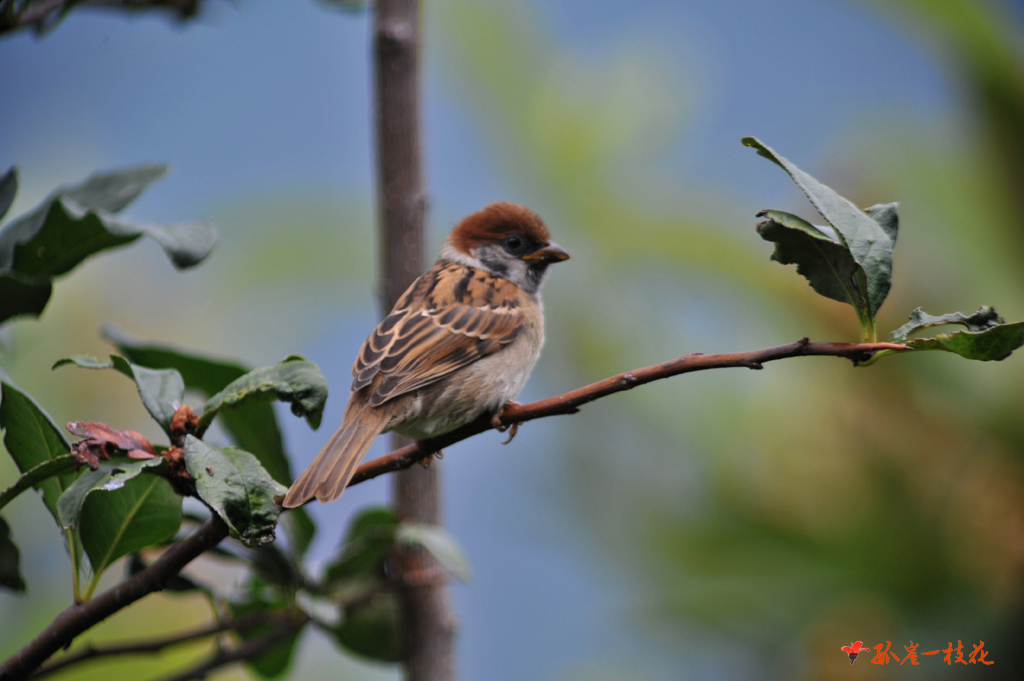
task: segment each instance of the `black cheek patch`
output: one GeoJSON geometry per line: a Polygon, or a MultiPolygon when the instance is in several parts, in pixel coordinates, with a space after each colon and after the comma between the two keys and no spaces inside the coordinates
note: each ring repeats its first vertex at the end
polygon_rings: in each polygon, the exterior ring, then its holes
{"type": "Polygon", "coordinates": [[[507,263],[501,260],[485,259],[481,259],[481,261],[492,275],[504,278],[506,278],[508,274],[508,267],[507,263]]]}

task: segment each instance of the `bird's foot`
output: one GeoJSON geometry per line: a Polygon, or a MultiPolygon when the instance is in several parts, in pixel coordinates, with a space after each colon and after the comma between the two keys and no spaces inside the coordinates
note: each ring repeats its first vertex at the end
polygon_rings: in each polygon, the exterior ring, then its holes
{"type": "Polygon", "coordinates": [[[518,432],[519,427],[519,423],[513,423],[508,431],[508,438],[501,444],[505,445],[509,444],[514,438],[518,432]]]}
{"type": "Polygon", "coordinates": [[[505,424],[502,421],[501,416],[507,408],[511,408],[519,407],[521,404],[514,401],[508,401],[501,410],[497,412],[492,416],[491,425],[500,432],[509,432],[509,437],[501,444],[506,444],[510,443],[518,432],[519,423],[505,424]]]}

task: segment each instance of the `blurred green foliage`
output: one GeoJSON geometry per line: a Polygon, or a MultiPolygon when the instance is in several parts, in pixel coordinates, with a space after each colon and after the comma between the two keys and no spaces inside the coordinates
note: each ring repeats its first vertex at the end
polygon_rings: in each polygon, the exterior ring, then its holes
{"type": "MultiPolygon", "coordinates": [[[[765,661],[764,674],[827,678],[840,644],[929,637],[944,641],[980,632],[1002,659],[985,677],[1024,668],[1018,639],[1024,623],[1021,585],[1024,574],[1024,427],[1021,358],[985,367],[922,355],[854,371],[835,362],[793,361],[756,375],[694,375],[583,410],[560,447],[578,513],[592,529],[592,539],[643,587],[633,603],[637,625],[653,633],[698,624],[765,661]]],[[[714,352],[768,345],[781,338],[857,339],[839,304],[814,298],[796,277],[773,271],[748,215],[739,234],[727,205],[712,220],[696,189],[673,185],[631,161],[665,133],[657,113],[678,109],[665,74],[626,55],[612,67],[571,62],[525,9],[460,1],[441,8],[445,64],[454,65],[453,86],[487,122],[487,138],[517,182],[527,184],[568,244],[582,244],[589,267],[552,290],[547,307],[554,321],[547,356],[565,386],[691,351],[714,352]],[[654,206],[636,187],[647,183],[678,200],[654,206]],[[632,67],[641,77],[615,78],[632,67]]],[[[968,98],[947,132],[889,113],[836,142],[831,166],[814,173],[862,206],[899,199],[903,227],[892,296],[883,312],[881,330],[897,327],[914,306],[971,310],[979,301],[995,301],[1012,320],[1021,318],[1024,247],[1021,213],[1012,208],[1022,189],[1024,117],[1019,17],[983,1],[905,2],[881,4],[926,36],[968,98]]]]}
{"type": "MultiPolygon", "coordinates": [[[[572,508],[590,530],[589,538],[638,590],[623,619],[649,636],[683,640],[696,630],[714,632],[725,645],[764,662],[752,676],[826,679],[849,670],[837,646],[861,637],[867,642],[984,637],[997,663],[984,677],[1009,678],[1023,666],[1018,644],[1024,625],[1021,585],[1024,554],[1024,436],[1021,358],[983,365],[938,354],[890,359],[866,370],[819,357],[778,363],[761,372],[695,374],[596,403],[565,422],[553,447],[572,508]]],[[[428,2],[428,49],[437,50],[450,90],[470,107],[507,180],[522,187],[574,255],[574,270],[545,292],[550,328],[544,363],[549,385],[568,387],[689,352],[752,349],[808,335],[817,340],[856,340],[858,326],[846,307],[817,297],[798,276],[768,261],[771,247],[756,237],[754,215],[738,210],[741,200],[660,174],[652,163],[664,141],[686,124],[687,98],[672,83],[675,68],[653,51],[627,49],[600,63],[583,62],[553,40],[540,17],[520,3],[428,2]]],[[[944,120],[924,122],[893,110],[874,114],[835,141],[827,163],[807,169],[861,206],[899,199],[902,225],[893,290],[880,316],[880,329],[897,328],[912,309],[967,310],[992,302],[1010,320],[1024,317],[1024,224],[1015,204],[1024,189],[1024,67],[1019,53],[1020,19],[1000,3],[977,0],[864,2],[920,35],[957,85],[961,107],[944,120]]],[[[88,262],[76,287],[59,288],[40,325],[18,327],[10,371],[29,391],[52,394],[51,412],[135,424],[147,419],[123,381],[92,376],[55,380],[30,369],[71,352],[108,352],[92,331],[108,319],[170,341],[222,348],[245,344],[247,359],[279,355],[282,341],[322,332],[326,317],[372,293],[371,229],[348,229],[342,242],[336,224],[369,226],[365,199],[300,196],[241,202],[217,216],[227,242],[214,267],[187,281],[152,284],[155,257],[126,263],[122,272],[141,299],[155,295],[203,305],[204,315],[191,314],[186,304],[153,311],[126,296],[88,262]],[[94,403],[97,388],[109,399],[94,403]]],[[[136,609],[103,626],[97,636],[121,639],[144,628],[155,633],[202,621],[197,602],[160,598],[157,623],[136,609]]],[[[58,592],[49,604],[10,608],[5,620],[38,630],[67,600],[58,592]]],[[[131,663],[131,675],[151,675],[200,651],[197,645],[160,660],[131,663]]],[[[763,182],[782,187],[785,179],[766,168],[763,182]]],[[[110,668],[98,665],[82,678],[108,676],[110,668]]],[[[606,669],[587,678],[620,678],[606,669]]],[[[45,575],[29,573],[30,590],[45,575]]]]}

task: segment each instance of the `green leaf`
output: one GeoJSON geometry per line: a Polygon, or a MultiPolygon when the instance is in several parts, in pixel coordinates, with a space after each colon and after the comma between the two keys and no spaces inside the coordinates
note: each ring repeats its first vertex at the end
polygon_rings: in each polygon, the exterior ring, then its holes
{"type": "Polygon", "coordinates": [[[275,499],[284,495],[288,489],[270,477],[255,457],[247,452],[233,448],[215,448],[190,435],[186,439],[184,450],[186,468],[195,481],[197,492],[201,499],[223,518],[234,535],[250,546],[272,542],[280,508],[275,499]]]}
{"type": "Polygon", "coordinates": [[[207,222],[156,227],[124,221],[114,216],[138,197],[147,186],[167,173],[167,166],[142,166],[125,170],[95,174],[79,185],[59,188],[33,211],[7,224],[0,232],[0,270],[9,269],[29,276],[52,277],[66,273],[87,257],[102,250],[126,244],[144,235],[152,238],[160,244],[176,266],[182,268],[195,265],[207,256],[213,248],[215,237],[211,226],[207,222]]]}
{"type": "MultiPolygon", "coordinates": [[[[249,372],[249,368],[233,361],[207,357],[188,350],[139,338],[111,325],[102,328],[103,336],[111,341],[128,360],[135,364],[152,368],[173,368],[180,373],[187,388],[199,391],[209,398],[249,372]]],[[[285,452],[281,433],[273,406],[268,402],[250,400],[220,412],[219,418],[237,447],[254,455],[275,480],[287,486],[293,481],[289,458],[285,452]]],[[[297,556],[303,556],[315,533],[315,526],[305,509],[292,509],[282,521],[289,539],[290,550],[297,556]]]]}
{"type": "Polygon", "coordinates": [[[146,469],[166,465],[166,460],[162,457],[150,459],[136,460],[125,459],[101,461],[96,470],[86,469],[59,498],[57,507],[61,525],[66,529],[74,529],[79,523],[79,517],[86,500],[92,492],[99,491],[112,492],[123,488],[126,482],[136,477],[146,469]]]}
{"type": "Polygon", "coordinates": [[[376,591],[356,603],[346,607],[342,621],[334,628],[333,633],[338,643],[347,650],[371,659],[389,662],[397,662],[401,660],[400,638],[400,612],[397,594],[392,591],[376,591]]]}
{"type": "Polygon", "coordinates": [[[101,334],[118,348],[120,354],[136,365],[157,369],[174,369],[178,371],[187,387],[203,393],[208,397],[218,392],[230,383],[247,373],[250,369],[239,363],[229,360],[209,357],[168,344],[164,344],[137,337],[113,325],[102,326],[101,334]]]}
{"type": "Polygon", "coordinates": [[[771,258],[782,265],[795,264],[800,275],[804,276],[817,293],[826,297],[858,307],[863,303],[856,282],[856,276],[860,269],[848,250],[816,227],[794,215],[780,211],[766,210],[757,215],[767,219],[757,225],[757,231],[762,238],[775,244],[775,250],[771,258]]]}
{"type": "Polygon", "coordinates": [[[52,285],[49,279],[35,279],[23,276],[13,272],[0,272],[0,322],[21,315],[38,315],[45,307],[52,292],[52,285]]]}
{"type": "Polygon", "coordinates": [[[421,546],[432,554],[443,568],[457,579],[463,582],[469,581],[471,577],[471,570],[468,562],[461,548],[453,537],[440,526],[417,523],[404,522],[398,525],[395,536],[396,540],[405,544],[421,546]]]}
{"type": "MultiPolygon", "coordinates": [[[[4,431],[4,444],[23,475],[36,467],[69,455],[70,445],[55,422],[29,395],[18,388],[0,368],[0,426],[4,431]]],[[[71,485],[75,478],[74,473],[69,472],[46,478],[33,485],[42,492],[44,502],[56,521],[60,524],[57,502],[62,493],[71,485]]]]}
{"type": "Polygon", "coordinates": [[[314,430],[319,427],[328,392],[327,383],[316,364],[294,355],[273,366],[256,369],[237,379],[207,401],[201,411],[198,428],[201,432],[221,410],[233,408],[250,401],[265,402],[276,399],[290,403],[292,412],[298,416],[304,416],[314,430]]]}
{"type": "Polygon", "coordinates": [[[899,228],[898,203],[894,202],[886,204],[878,204],[864,209],[864,211],[870,218],[876,222],[889,237],[894,247],[897,241],[899,228]]]}
{"type": "Polygon", "coordinates": [[[122,481],[122,486],[99,493],[87,495],[79,517],[79,531],[82,543],[93,567],[94,574],[87,597],[95,587],[101,574],[113,563],[121,557],[161,542],[172,536],[180,528],[182,498],[176,494],[167,480],[157,475],[138,475],[122,481]]]}
{"type": "Polygon", "coordinates": [[[74,457],[69,454],[45,461],[30,469],[19,477],[17,482],[0,493],[0,510],[22,492],[30,487],[38,487],[39,483],[52,477],[75,471],[77,465],[74,457]]]}
{"type": "Polygon", "coordinates": [[[88,356],[81,355],[58,360],[53,366],[54,369],[69,364],[88,369],[115,369],[135,382],[145,408],[169,435],[174,412],[183,405],[185,385],[180,374],[173,369],[155,370],[134,364],[118,355],[111,355],[109,360],[101,360],[88,356]]]}
{"type": "MultiPolygon", "coordinates": [[[[55,422],[35,401],[32,397],[18,388],[4,371],[0,368],[0,427],[4,432],[4,445],[23,475],[37,467],[70,454],[70,445],[55,422]]],[[[67,472],[37,481],[33,486],[41,492],[44,503],[56,521],[60,525],[57,503],[60,496],[75,480],[74,472],[67,472]]],[[[76,532],[64,531],[66,546],[71,557],[76,599],[79,595],[78,580],[82,551],[80,538],[76,532]]]]}
{"type": "Polygon", "coordinates": [[[936,316],[925,313],[922,308],[917,308],[910,314],[908,323],[891,332],[889,337],[892,342],[903,342],[913,333],[922,329],[940,325],[957,324],[967,327],[968,331],[976,333],[983,332],[1006,323],[993,307],[982,306],[979,310],[969,316],[958,312],[936,316]]]}
{"type": "Polygon", "coordinates": [[[12,204],[16,195],[18,186],[17,169],[12,166],[0,179],[0,221],[4,217],[12,204]]]}
{"type": "Polygon", "coordinates": [[[340,556],[329,564],[325,572],[325,581],[332,586],[339,586],[345,582],[368,576],[375,580],[384,578],[383,565],[395,542],[395,531],[398,524],[397,519],[391,511],[385,508],[369,508],[356,516],[349,527],[340,556]]]}
{"type": "Polygon", "coordinates": [[[970,316],[958,312],[936,316],[930,315],[917,308],[911,313],[909,322],[891,333],[890,340],[918,350],[942,350],[955,353],[967,359],[986,361],[998,361],[1004,359],[1024,344],[1024,322],[1007,323],[992,307],[984,306],[970,316]],[[926,328],[949,324],[965,326],[966,330],[936,335],[932,338],[907,338],[910,334],[926,328]]]}
{"type": "Polygon", "coordinates": [[[17,310],[17,314],[41,314],[48,297],[41,297],[43,283],[67,272],[95,253],[129,243],[145,235],[158,242],[176,267],[183,268],[198,264],[212,251],[216,238],[212,226],[206,223],[153,226],[123,220],[115,215],[133,201],[147,186],[167,173],[167,166],[150,165],[106,173],[97,173],[78,185],[61,187],[31,212],[6,224],[0,231],[0,280],[8,290],[13,287],[12,280],[20,276],[23,285],[34,280],[33,298],[17,306],[9,305],[0,306],[0,311],[17,310]]]}
{"type": "Polygon", "coordinates": [[[19,550],[10,537],[10,528],[4,519],[0,516],[0,585],[16,592],[24,592],[27,588],[19,570],[20,556],[19,550]]]}
{"type": "Polygon", "coordinates": [[[888,294],[891,285],[893,249],[898,228],[895,204],[873,207],[874,215],[885,222],[885,228],[867,213],[778,154],[755,138],[746,136],[742,141],[744,145],[755,148],[760,155],[774,162],[786,171],[829,225],[836,231],[834,242],[846,246],[854,260],[863,272],[866,288],[862,297],[867,301],[868,311],[872,320],[888,294]]]}

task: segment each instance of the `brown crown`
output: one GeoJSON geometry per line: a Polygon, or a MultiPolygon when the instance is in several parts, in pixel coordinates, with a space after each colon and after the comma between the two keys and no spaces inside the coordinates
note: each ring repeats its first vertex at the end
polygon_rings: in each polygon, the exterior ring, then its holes
{"type": "Polygon", "coordinates": [[[480,244],[500,240],[511,234],[516,234],[539,244],[547,244],[550,240],[550,233],[539,216],[527,208],[511,202],[498,202],[490,204],[481,210],[466,217],[454,227],[449,237],[450,243],[457,249],[467,253],[480,244]]]}

